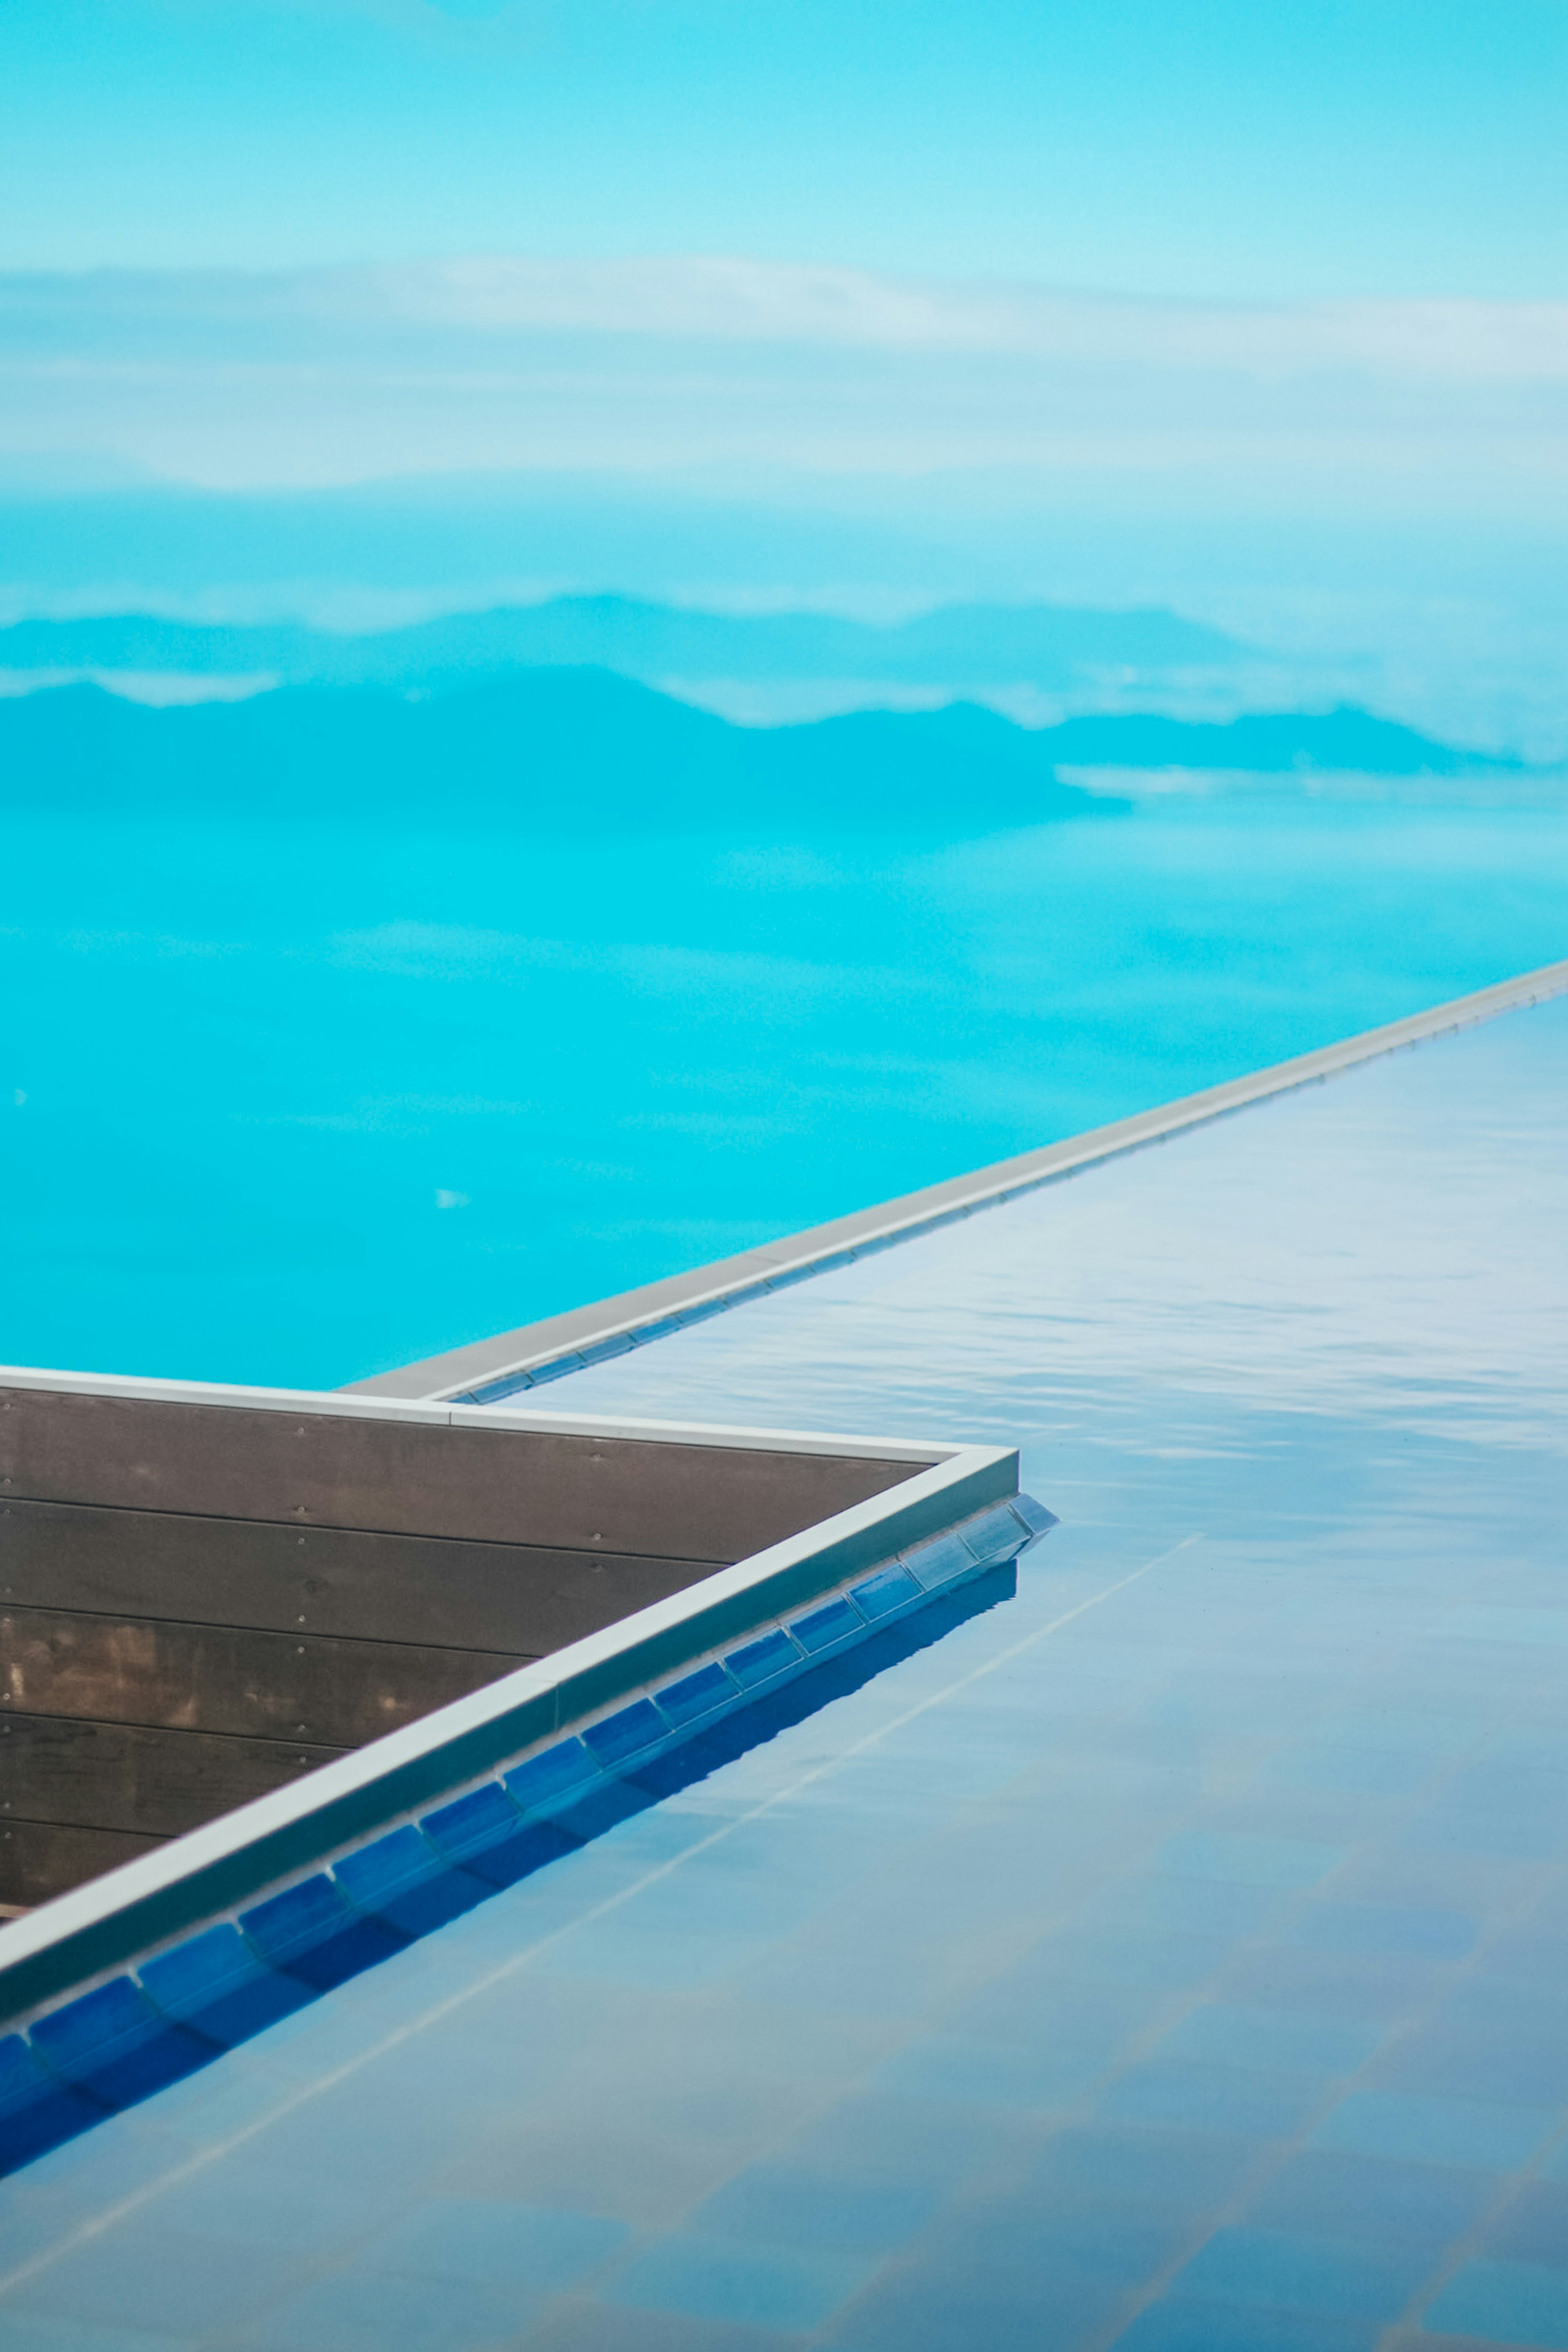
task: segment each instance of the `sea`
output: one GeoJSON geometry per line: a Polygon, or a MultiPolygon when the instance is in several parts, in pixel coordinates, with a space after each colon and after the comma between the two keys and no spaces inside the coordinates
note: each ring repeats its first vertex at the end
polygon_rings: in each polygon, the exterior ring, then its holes
{"type": "Polygon", "coordinates": [[[773,840],[748,831],[554,836],[467,825],[443,810],[411,824],[7,820],[0,847],[0,1198],[5,1235],[0,1359],[100,1371],[327,1388],[656,1277],[1179,1096],[1568,954],[1568,803],[1548,794],[1292,779],[1224,790],[1121,778],[1122,813],[994,834],[963,827],[941,835],[833,830],[773,840]]]}

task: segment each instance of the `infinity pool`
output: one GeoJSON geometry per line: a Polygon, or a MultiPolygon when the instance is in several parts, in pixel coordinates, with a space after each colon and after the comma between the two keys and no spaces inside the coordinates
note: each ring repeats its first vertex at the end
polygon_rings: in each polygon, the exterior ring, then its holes
{"type": "Polygon", "coordinates": [[[1017,1590],[754,1746],[187,2080],[29,2167],[0,2190],[0,2335],[20,2352],[1402,2352],[1568,2346],[1568,1587],[1563,1558],[1568,1351],[1568,1003],[1561,1001],[1279,1099],[577,1376],[573,1408],[1005,1441],[1064,1524],[1020,1563],[1017,1590]]]}

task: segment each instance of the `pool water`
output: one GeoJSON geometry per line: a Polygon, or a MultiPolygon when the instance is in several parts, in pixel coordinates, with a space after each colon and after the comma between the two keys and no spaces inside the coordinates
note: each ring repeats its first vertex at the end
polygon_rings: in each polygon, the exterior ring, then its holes
{"type": "Polygon", "coordinates": [[[1121,814],[974,839],[833,835],[776,844],[734,835],[541,837],[463,827],[459,790],[424,832],[308,825],[7,824],[0,852],[0,1205],[10,1244],[0,1314],[0,1360],[110,1371],[331,1387],[719,1256],[1324,1044],[1561,955],[1568,878],[1568,817],[1546,805],[1426,806],[1368,799],[1153,797],[1121,814]]]}
{"type": "Polygon", "coordinates": [[[1568,1577],[1563,1558],[1568,1351],[1568,1003],[1559,1001],[1275,1100],[574,1377],[573,1407],[1016,1443],[1026,1484],[1063,1517],[1003,1600],[173,2088],[33,2164],[0,2193],[0,2329],[24,2352],[1465,2352],[1568,2344],[1568,1577]]]}

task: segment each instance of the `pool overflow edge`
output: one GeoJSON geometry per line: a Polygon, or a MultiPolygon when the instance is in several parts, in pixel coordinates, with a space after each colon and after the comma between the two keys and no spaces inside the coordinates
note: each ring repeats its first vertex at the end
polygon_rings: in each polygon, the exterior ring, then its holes
{"type": "Polygon", "coordinates": [[[1016,1453],[504,1411],[504,1401],[763,1296],[1357,1064],[1568,992],[1567,960],[1167,1105],[641,1289],[324,1394],[0,1369],[0,1386],[29,1383],[68,1392],[251,1404],[297,1412],[875,1456],[910,1464],[910,1475],[889,1489],[470,1694],[0,1927],[0,2172],[10,2170],[163,2086],[584,1841],[562,1826],[635,1775],[735,1724],[792,1685],[1013,1561],[1057,1521],[1018,1488],[1016,1453]]]}
{"type": "Polygon", "coordinates": [[[1095,1166],[1369,1061],[1568,992],[1566,959],[1170,1103],[663,1280],[349,1384],[342,1394],[491,1404],[517,1397],[805,1280],[829,1272],[1095,1166]]]}
{"type": "MultiPolygon", "coordinates": [[[[736,1722],[790,1685],[1013,1561],[1056,1522],[1052,1514],[1018,1490],[1016,1452],[489,1412],[484,1424],[871,1455],[909,1463],[910,1475],[886,1489],[609,1625],[49,1901],[0,1928],[0,2172],[13,2168],[185,2073],[583,1841],[561,1826],[639,1772],[736,1722]]],[[[0,1370],[0,1386],[230,1402],[405,1421],[468,1423],[462,1408],[0,1370]]]]}

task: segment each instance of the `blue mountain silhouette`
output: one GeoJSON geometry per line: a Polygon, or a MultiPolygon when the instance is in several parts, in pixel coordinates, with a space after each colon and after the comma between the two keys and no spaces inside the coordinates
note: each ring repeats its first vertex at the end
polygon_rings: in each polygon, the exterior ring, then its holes
{"type": "Polygon", "coordinates": [[[300,626],[197,625],[145,614],[22,622],[0,630],[0,668],[174,670],[200,673],[268,673],[292,683],[433,685],[535,667],[596,666],[651,682],[671,677],[785,680],[837,677],[955,687],[1068,683],[1099,667],[1149,669],[1233,664],[1249,650],[1219,632],[1159,608],[1120,612],[1050,606],[952,606],[889,626],[802,612],[739,615],[717,614],[605,594],[447,615],[410,627],[353,637],[300,626]]]}
{"type": "Polygon", "coordinates": [[[475,684],[416,694],[376,687],[287,687],[240,700],[152,709],[86,684],[57,688],[0,701],[0,803],[99,814],[163,811],[353,817],[416,810],[424,818],[560,829],[696,826],[769,833],[783,824],[897,826],[951,834],[1104,813],[1118,803],[1060,781],[1056,765],[1289,772],[1300,768],[1446,775],[1518,764],[1482,761],[1362,710],[1254,715],[1215,725],[1147,715],[1083,717],[1032,731],[971,703],[911,713],[868,710],[803,726],[744,729],[605,669],[526,669],[475,684]]]}
{"type": "Polygon", "coordinates": [[[1059,782],[1040,738],[973,705],[915,714],[869,712],[782,730],[745,730],[611,673],[582,668],[536,671],[418,698],[380,688],[287,688],[238,701],[152,709],[89,686],[61,687],[0,702],[0,805],[79,809],[84,815],[157,812],[374,818],[397,811],[443,822],[501,823],[552,829],[698,826],[768,833],[784,824],[897,825],[948,833],[1104,813],[1112,803],[1059,782]]]}

